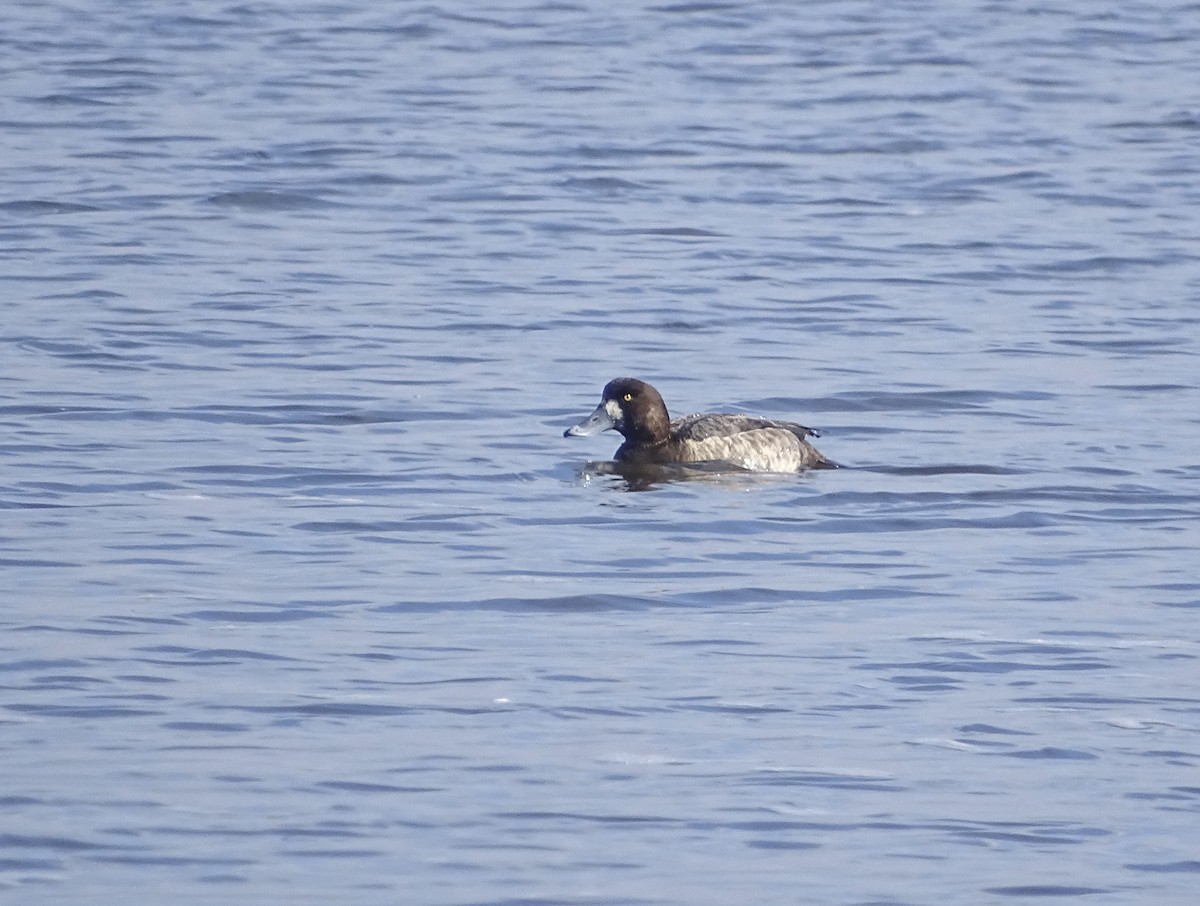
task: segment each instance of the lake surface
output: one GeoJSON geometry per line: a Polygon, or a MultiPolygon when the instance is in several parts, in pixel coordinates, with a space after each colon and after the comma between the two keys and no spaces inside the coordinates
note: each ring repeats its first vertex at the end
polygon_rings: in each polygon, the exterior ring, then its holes
{"type": "Polygon", "coordinates": [[[9,3],[0,40],[4,177],[0,209],[0,901],[27,904],[679,904],[1194,903],[1200,872],[1200,7],[1194,3],[445,3],[52,3],[9,3]],[[846,468],[794,476],[730,474],[644,484],[605,473],[619,437],[563,438],[613,376],[652,380],[674,411],[745,411],[820,426],[819,448],[846,468]]]}

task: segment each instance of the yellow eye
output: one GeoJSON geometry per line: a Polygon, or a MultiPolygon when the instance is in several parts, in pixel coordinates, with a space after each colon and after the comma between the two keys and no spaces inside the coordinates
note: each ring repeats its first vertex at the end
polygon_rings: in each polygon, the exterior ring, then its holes
{"type": "Polygon", "coordinates": [[[623,398],[625,402],[630,402],[632,399],[632,394],[630,393],[626,393],[623,398]]]}

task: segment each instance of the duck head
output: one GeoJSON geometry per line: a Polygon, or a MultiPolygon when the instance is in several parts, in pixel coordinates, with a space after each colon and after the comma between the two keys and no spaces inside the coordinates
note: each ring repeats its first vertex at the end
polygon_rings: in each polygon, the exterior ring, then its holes
{"type": "Polygon", "coordinates": [[[630,441],[640,445],[653,445],[666,442],[670,434],[670,420],[665,404],[657,390],[649,384],[635,378],[618,378],[609,382],[603,390],[601,402],[587,418],[564,432],[564,436],[588,436],[613,428],[630,441]]]}

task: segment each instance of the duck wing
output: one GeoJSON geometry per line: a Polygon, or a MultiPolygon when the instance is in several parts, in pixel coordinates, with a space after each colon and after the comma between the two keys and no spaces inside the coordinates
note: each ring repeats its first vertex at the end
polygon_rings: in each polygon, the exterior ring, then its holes
{"type": "Polygon", "coordinates": [[[741,415],[690,415],[672,422],[671,440],[681,461],[691,462],[714,461],[727,462],[744,469],[775,472],[794,471],[825,464],[826,460],[805,438],[816,433],[810,428],[792,423],[741,415]]]}
{"type": "Polygon", "coordinates": [[[794,423],[739,414],[695,414],[672,420],[671,425],[672,436],[700,441],[718,437],[728,437],[747,432],[770,428],[783,430],[791,433],[802,440],[809,436],[819,436],[819,432],[812,428],[794,423]]]}

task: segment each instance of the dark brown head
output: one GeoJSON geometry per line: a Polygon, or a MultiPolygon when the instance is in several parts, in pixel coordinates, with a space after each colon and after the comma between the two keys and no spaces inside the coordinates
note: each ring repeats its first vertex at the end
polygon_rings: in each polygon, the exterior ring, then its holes
{"type": "Polygon", "coordinates": [[[583,436],[595,434],[608,429],[615,429],[625,437],[628,446],[645,447],[666,443],[670,434],[670,421],[666,407],[657,390],[649,384],[633,378],[620,378],[610,381],[604,388],[601,402],[589,417],[566,431],[563,436],[583,436]]]}

